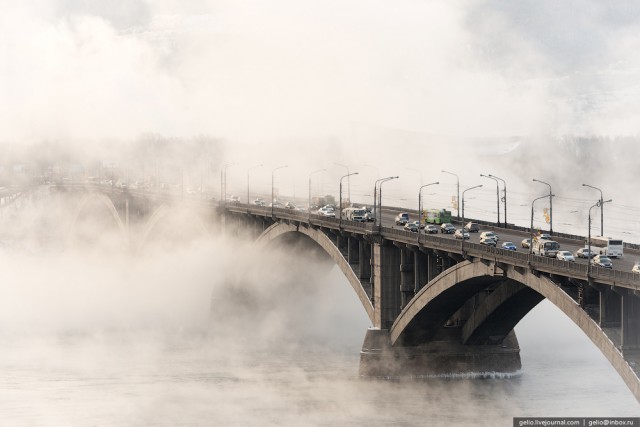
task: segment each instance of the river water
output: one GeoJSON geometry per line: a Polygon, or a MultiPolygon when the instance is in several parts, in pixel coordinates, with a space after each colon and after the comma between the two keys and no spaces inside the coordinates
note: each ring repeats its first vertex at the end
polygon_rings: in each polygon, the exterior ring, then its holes
{"type": "Polygon", "coordinates": [[[369,322],[353,291],[337,268],[305,261],[290,252],[264,251],[219,239],[200,244],[172,245],[134,258],[93,247],[72,251],[1,251],[0,285],[0,426],[325,426],[510,425],[514,416],[639,416],[640,406],[614,370],[577,327],[546,301],[540,304],[516,328],[522,351],[523,371],[509,378],[439,378],[417,381],[366,380],[358,377],[359,351],[369,322]]]}

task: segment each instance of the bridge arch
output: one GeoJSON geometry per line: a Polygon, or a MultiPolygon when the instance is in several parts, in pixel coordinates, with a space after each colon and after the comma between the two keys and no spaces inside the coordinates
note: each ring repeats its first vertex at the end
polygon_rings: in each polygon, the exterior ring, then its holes
{"type": "MultiPolygon", "coordinates": [[[[618,372],[636,398],[640,398],[640,379],[621,352],[595,321],[566,293],[546,275],[537,275],[529,270],[507,266],[500,267],[496,264],[476,260],[472,262],[463,261],[443,272],[427,284],[410,302],[400,314],[392,326],[390,333],[391,345],[400,345],[413,343],[429,337],[416,332],[427,325],[433,328],[441,325],[445,321],[476,292],[490,285],[509,286],[513,292],[505,292],[515,295],[524,290],[530,295],[524,299],[524,306],[515,310],[516,314],[508,319],[508,327],[512,328],[540,301],[545,298],[557,307],[582,330],[618,372]]],[[[468,338],[472,337],[475,331],[490,327],[490,313],[485,314],[475,328],[462,328],[462,334],[468,338]]],[[[501,301],[489,303],[497,310],[515,301],[508,296],[497,298],[501,301]]],[[[498,331],[499,336],[504,331],[498,331]]]]}
{"type": "Polygon", "coordinates": [[[372,303],[362,287],[360,280],[350,266],[348,262],[339,250],[326,234],[319,230],[290,224],[279,223],[275,223],[264,231],[257,239],[257,243],[266,243],[277,239],[289,233],[298,233],[308,237],[317,244],[327,253],[340,269],[347,279],[364,308],[372,324],[374,320],[374,311],[372,303]]]}
{"type": "Polygon", "coordinates": [[[116,224],[124,242],[128,243],[129,239],[128,231],[111,199],[102,193],[89,193],[83,197],[74,212],[72,217],[70,231],[71,229],[70,237],[77,226],[77,222],[81,214],[91,202],[97,202],[104,206],[114,220],[116,224]]]}
{"type": "Polygon", "coordinates": [[[162,204],[156,209],[146,222],[138,240],[137,253],[141,253],[148,241],[149,237],[159,224],[173,213],[177,212],[179,210],[185,217],[192,224],[198,229],[198,231],[204,235],[208,235],[208,230],[201,218],[192,211],[188,209],[173,208],[165,204],[162,204]]]}

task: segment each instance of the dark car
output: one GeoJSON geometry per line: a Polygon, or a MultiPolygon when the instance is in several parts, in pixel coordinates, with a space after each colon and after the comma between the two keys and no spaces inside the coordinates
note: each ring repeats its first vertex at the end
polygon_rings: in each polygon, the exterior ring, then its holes
{"type": "Polygon", "coordinates": [[[419,230],[419,225],[414,222],[410,222],[406,224],[403,227],[405,231],[416,232],[416,234],[419,230]]]}
{"type": "Polygon", "coordinates": [[[437,234],[438,232],[438,227],[434,225],[430,224],[425,226],[425,233],[432,234],[437,234]]]}
{"type": "Polygon", "coordinates": [[[409,221],[409,214],[406,212],[402,212],[397,215],[395,219],[395,224],[398,225],[404,225],[408,223],[409,221]]]}
{"type": "Polygon", "coordinates": [[[497,241],[492,237],[488,237],[482,236],[484,237],[481,237],[479,242],[484,245],[496,247],[497,243],[497,241]]]}
{"type": "Polygon", "coordinates": [[[447,234],[451,234],[455,233],[456,229],[451,223],[443,223],[440,227],[440,232],[443,233],[447,234]]]}
{"type": "Polygon", "coordinates": [[[595,266],[612,269],[613,265],[609,257],[602,255],[597,255],[591,259],[591,264],[595,266]]]}
{"type": "Polygon", "coordinates": [[[465,225],[464,229],[469,232],[479,232],[479,226],[477,223],[473,222],[469,222],[465,225]]]}

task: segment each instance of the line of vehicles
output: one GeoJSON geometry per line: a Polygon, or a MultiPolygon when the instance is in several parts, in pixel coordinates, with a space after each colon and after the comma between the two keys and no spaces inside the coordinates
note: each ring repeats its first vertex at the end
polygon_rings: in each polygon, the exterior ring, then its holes
{"type": "MultiPolygon", "coordinates": [[[[613,268],[612,258],[618,258],[623,256],[623,240],[602,236],[595,236],[591,238],[591,247],[586,241],[584,246],[573,253],[567,250],[561,250],[559,242],[553,240],[549,234],[539,233],[532,238],[525,238],[520,242],[520,246],[535,255],[554,258],[569,262],[575,262],[577,258],[588,259],[592,265],[607,268],[613,268]]],[[[395,225],[401,226],[407,231],[416,233],[421,232],[428,234],[453,234],[455,239],[470,240],[470,233],[479,233],[479,243],[488,246],[497,247],[500,239],[497,233],[493,231],[486,231],[480,232],[480,225],[472,221],[467,222],[462,228],[458,229],[451,223],[452,218],[451,211],[444,209],[424,209],[420,219],[412,221],[408,212],[400,212],[395,218],[395,225]]],[[[342,209],[340,214],[343,220],[362,222],[370,222],[375,221],[375,216],[370,207],[363,206],[359,207],[350,206],[342,209]]],[[[328,217],[336,217],[336,204],[327,204],[314,211],[317,215],[328,217]]],[[[507,241],[500,244],[500,249],[517,251],[518,248],[514,242],[507,241]]],[[[632,267],[632,272],[640,274],[640,261],[632,267]]],[[[264,200],[258,199],[253,201],[255,205],[265,206],[264,200]]],[[[290,208],[299,208],[292,204],[290,208]]]]}
{"type": "MultiPolygon", "coordinates": [[[[589,242],[585,241],[585,246],[573,253],[567,250],[561,250],[559,242],[553,240],[549,234],[539,233],[532,238],[526,238],[521,241],[520,246],[531,251],[535,255],[554,258],[569,262],[575,262],[576,258],[588,259],[592,265],[607,268],[613,268],[612,258],[623,257],[623,240],[604,236],[595,236],[591,238],[590,247],[589,242]]],[[[408,212],[400,212],[395,219],[395,224],[403,227],[406,231],[415,232],[422,230],[429,234],[453,234],[454,238],[468,240],[471,233],[479,233],[480,225],[472,221],[468,222],[462,228],[458,229],[451,223],[451,212],[443,209],[439,210],[423,210],[422,221],[410,221],[408,212]],[[437,228],[435,224],[441,224],[437,228]]],[[[499,237],[494,231],[485,231],[479,234],[479,244],[498,247],[499,237]]],[[[500,244],[501,249],[514,251],[518,249],[514,242],[507,241],[500,244]]],[[[640,274],[640,261],[633,266],[632,271],[640,274]]]]}

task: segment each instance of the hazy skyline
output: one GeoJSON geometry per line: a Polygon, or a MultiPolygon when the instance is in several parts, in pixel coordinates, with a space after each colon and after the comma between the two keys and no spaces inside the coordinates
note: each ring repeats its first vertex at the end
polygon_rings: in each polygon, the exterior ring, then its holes
{"type": "Polygon", "coordinates": [[[79,140],[99,145],[109,138],[130,139],[148,131],[178,138],[207,133],[246,147],[266,143],[303,144],[335,137],[348,144],[355,125],[376,126],[447,136],[496,137],[574,134],[637,135],[640,124],[635,115],[640,96],[638,59],[633,54],[640,45],[640,6],[630,1],[607,5],[595,1],[502,3],[492,1],[430,2],[332,1],[318,2],[202,1],[185,4],[175,1],[48,1],[30,0],[17,4],[4,2],[0,26],[0,48],[3,64],[0,85],[0,141],[26,143],[47,139],[79,140]]]}

